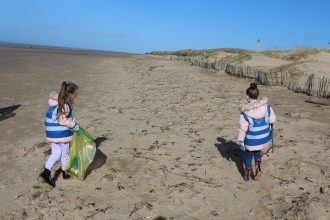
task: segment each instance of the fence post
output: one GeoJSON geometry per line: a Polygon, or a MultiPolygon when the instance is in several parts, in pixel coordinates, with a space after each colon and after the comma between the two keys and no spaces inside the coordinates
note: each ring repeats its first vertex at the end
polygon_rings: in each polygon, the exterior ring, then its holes
{"type": "Polygon", "coordinates": [[[330,99],[330,93],[328,93],[328,89],[330,82],[329,77],[327,80],[325,91],[325,95],[326,99],[328,96],[330,99]]]}
{"type": "Polygon", "coordinates": [[[265,80],[265,85],[267,85],[268,84],[269,86],[269,80],[268,79],[267,74],[268,73],[264,72],[265,80]]]}
{"type": "Polygon", "coordinates": [[[321,95],[322,81],[322,75],[320,75],[318,86],[317,93],[317,97],[320,97],[321,95]]]}

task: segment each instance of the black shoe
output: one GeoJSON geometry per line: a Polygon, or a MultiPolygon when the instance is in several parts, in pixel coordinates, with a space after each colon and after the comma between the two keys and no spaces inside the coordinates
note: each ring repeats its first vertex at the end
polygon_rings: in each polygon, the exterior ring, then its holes
{"type": "Polygon", "coordinates": [[[54,187],[54,184],[51,182],[50,178],[50,174],[51,174],[50,170],[49,170],[45,168],[44,171],[40,174],[40,178],[41,176],[45,182],[51,186],[54,187]]]}
{"type": "Polygon", "coordinates": [[[69,179],[72,177],[64,171],[62,169],[62,175],[63,179],[69,179]]]}

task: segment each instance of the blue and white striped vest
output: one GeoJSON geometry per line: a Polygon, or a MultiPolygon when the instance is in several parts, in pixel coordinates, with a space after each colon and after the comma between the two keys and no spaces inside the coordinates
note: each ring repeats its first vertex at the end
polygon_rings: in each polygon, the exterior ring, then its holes
{"type": "MultiPolygon", "coordinates": [[[[60,125],[58,121],[58,105],[54,106],[50,106],[46,114],[45,124],[46,130],[46,137],[51,138],[62,138],[69,137],[73,135],[73,133],[68,127],[60,125]]],[[[70,111],[69,116],[68,114],[68,119],[73,120],[73,109],[71,104],[65,103],[69,105],[70,111]]]]}
{"type": "Polygon", "coordinates": [[[264,117],[260,119],[254,119],[248,116],[243,112],[241,113],[243,116],[245,120],[249,122],[249,128],[247,132],[246,133],[246,137],[244,141],[244,144],[250,146],[256,146],[261,145],[267,143],[272,139],[272,135],[271,128],[269,125],[268,121],[271,113],[270,108],[270,104],[269,106],[268,104],[266,113],[264,117]]]}

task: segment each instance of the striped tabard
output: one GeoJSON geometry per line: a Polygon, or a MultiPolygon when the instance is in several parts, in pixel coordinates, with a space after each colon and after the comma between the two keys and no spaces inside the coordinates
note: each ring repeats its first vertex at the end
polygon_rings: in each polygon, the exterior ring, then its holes
{"type": "Polygon", "coordinates": [[[252,146],[256,146],[261,145],[267,143],[272,139],[272,135],[271,128],[268,123],[271,112],[270,109],[270,104],[269,106],[268,104],[266,113],[264,117],[260,119],[254,119],[250,117],[243,112],[241,113],[243,116],[245,120],[249,122],[249,128],[247,132],[246,131],[246,136],[244,142],[245,145],[252,146]]]}
{"type": "MultiPolygon", "coordinates": [[[[55,105],[57,106],[50,106],[46,114],[45,124],[46,130],[46,136],[49,138],[62,138],[69,137],[73,135],[73,133],[68,127],[60,125],[58,121],[58,109],[59,105],[55,105]]],[[[68,104],[70,109],[70,112],[67,118],[71,120],[73,120],[73,109],[71,104],[66,103],[64,104],[68,104]]]]}

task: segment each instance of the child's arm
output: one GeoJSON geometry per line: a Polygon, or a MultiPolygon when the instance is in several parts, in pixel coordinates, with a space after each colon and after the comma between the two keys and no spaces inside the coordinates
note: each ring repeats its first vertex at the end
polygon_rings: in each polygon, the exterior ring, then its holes
{"type": "Polygon", "coordinates": [[[49,98],[48,102],[49,106],[54,106],[58,104],[58,93],[56,92],[52,92],[49,94],[49,98]]]}
{"type": "Polygon", "coordinates": [[[246,136],[246,133],[248,129],[249,123],[245,120],[243,115],[241,113],[239,120],[239,121],[238,138],[237,136],[238,140],[239,141],[243,141],[243,143],[246,136]]]}
{"type": "Polygon", "coordinates": [[[69,128],[73,128],[74,127],[76,123],[72,120],[69,119],[68,116],[70,113],[70,108],[68,104],[65,104],[64,107],[64,113],[66,114],[63,114],[59,115],[59,120],[58,120],[60,125],[65,126],[69,128]]]}
{"type": "Polygon", "coordinates": [[[276,122],[276,116],[272,108],[270,107],[271,114],[270,115],[268,123],[272,124],[276,122]]]}

